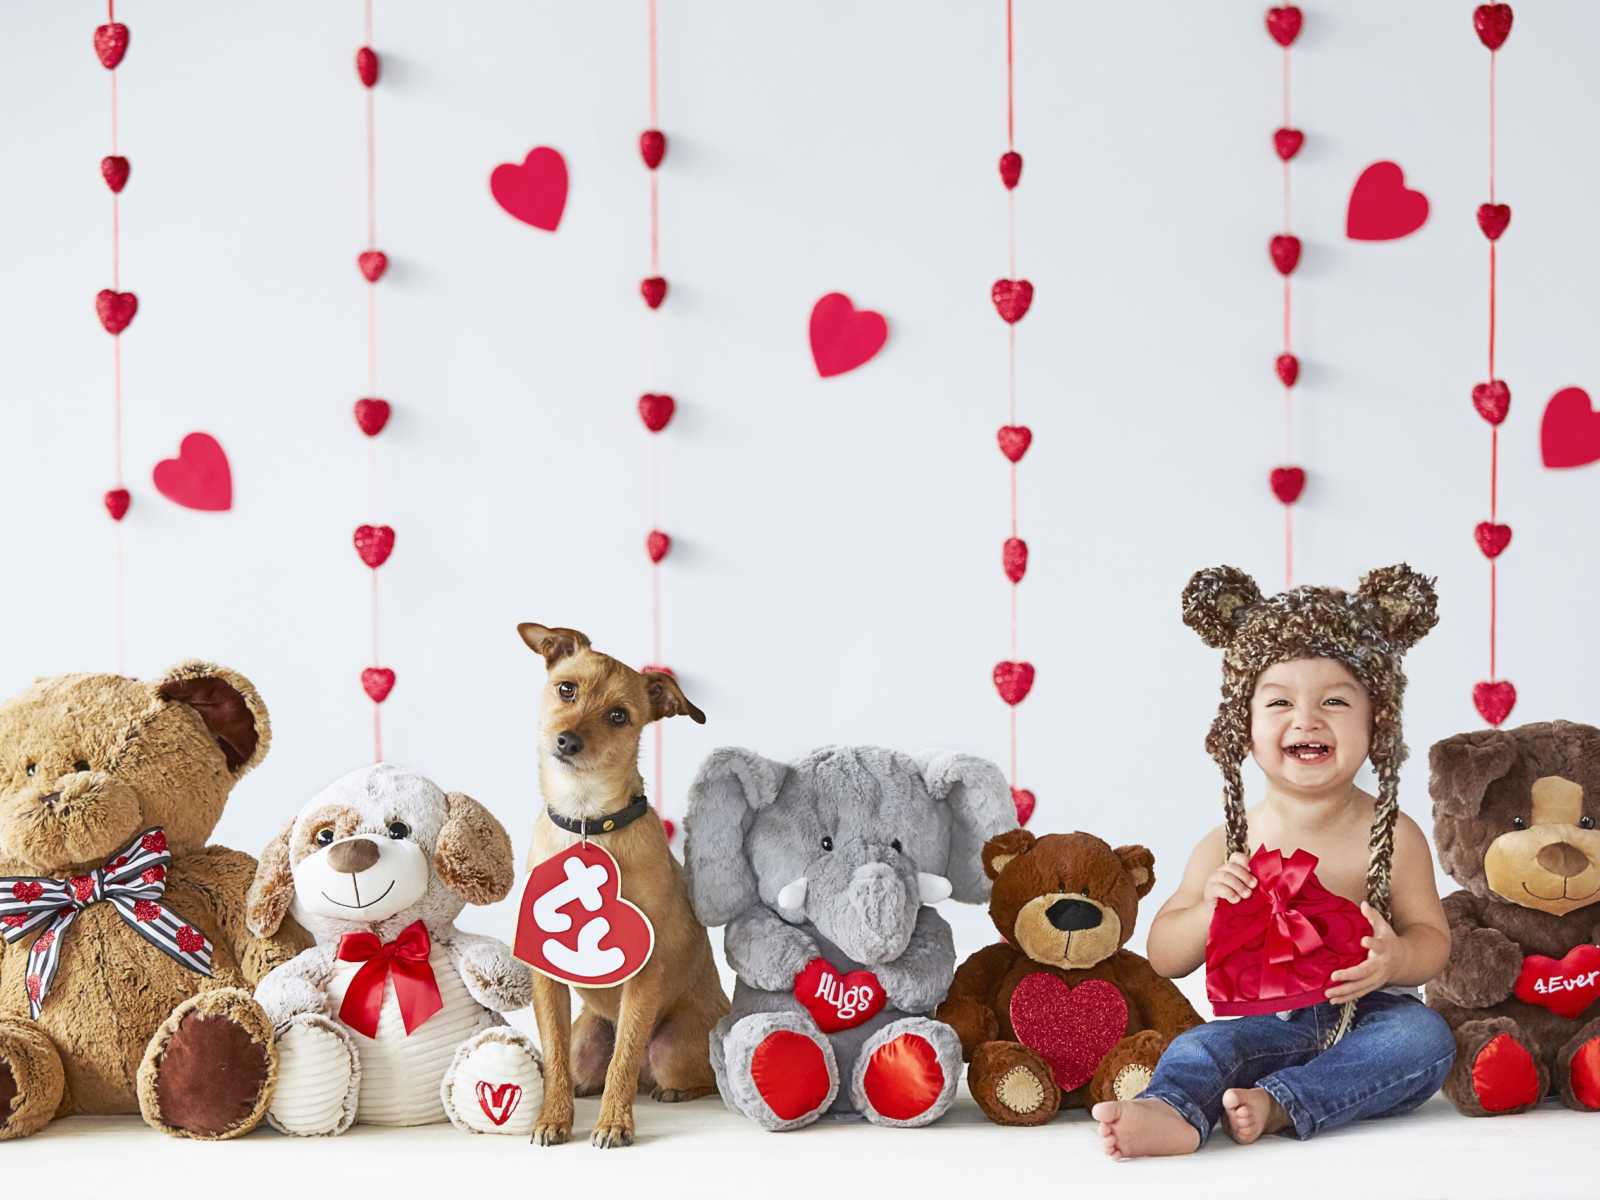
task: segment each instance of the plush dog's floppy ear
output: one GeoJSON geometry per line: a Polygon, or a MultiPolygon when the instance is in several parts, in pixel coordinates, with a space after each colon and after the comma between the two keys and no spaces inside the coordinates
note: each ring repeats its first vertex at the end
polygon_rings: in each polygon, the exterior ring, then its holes
{"type": "Polygon", "coordinates": [[[1401,651],[1415,644],[1437,624],[1437,598],[1433,579],[1422,575],[1402,563],[1370,571],[1360,582],[1358,594],[1376,605],[1388,640],[1401,651]]]}
{"type": "Polygon", "coordinates": [[[1033,834],[1022,828],[1017,828],[1005,832],[989,839],[982,848],[982,860],[983,870],[990,880],[997,880],[1006,865],[1032,848],[1037,840],[1033,834]]]}
{"type": "Polygon", "coordinates": [[[1460,734],[1441,741],[1431,747],[1429,757],[1430,774],[1429,789],[1436,816],[1469,820],[1477,817],[1489,786],[1507,774],[1519,757],[1518,742],[1509,733],[1495,729],[1460,734]]]}
{"type": "Polygon", "coordinates": [[[434,868],[440,879],[467,903],[485,905],[501,900],[510,892],[515,879],[514,857],[509,836],[500,822],[479,803],[463,793],[451,792],[446,795],[447,817],[435,844],[434,868]]]}
{"type": "Polygon", "coordinates": [[[266,708],[252,683],[236,671],[191,659],[174,667],[152,686],[158,702],[165,705],[184,704],[202,720],[224,755],[228,769],[237,779],[265,758],[271,740],[270,723],[266,708]]]}
{"type": "Polygon", "coordinates": [[[1135,883],[1137,896],[1141,898],[1148,894],[1153,887],[1155,880],[1153,872],[1153,853],[1142,845],[1127,845],[1116,848],[1115,853],[1135,883]]]}
{"type": "Polygon", "coordinates": [[[297,818],[291,818],[284,828],[262,851],[254,878],[247,892],[245,904],[246,925],[257,937],[269,937],[277,932],[294,899],[295,887],[290,860],[289,840],[297,818]]]}
{"type": "Polygon", "coordinates": [[[677,681],[670,673],[651,670],[642,672],[651,706],[651,721],[679,715],[687,715],[697,724],[706,724],[705,714],[686,697],[677,681]]]}
{"type": "Polygon", "coordinates": [[[535,623],[520,623],[517,628],[519,634],[528,646],[543,657],[548,669],[561,660],[591,646],[589,638],[580,631],[562,627],[551,628],[535,623]]]}
{"type": "Polygon", "coordinates": [[[1234,567],[1224,565],[1196,571],[1182,593],[1182,618],[1185,624],[1196,631],[1209,646],[1224,650],[1230,645],[1249,610],[1262,601],[1262,593],[1253,579],[1244,572],[1234,567]]]}

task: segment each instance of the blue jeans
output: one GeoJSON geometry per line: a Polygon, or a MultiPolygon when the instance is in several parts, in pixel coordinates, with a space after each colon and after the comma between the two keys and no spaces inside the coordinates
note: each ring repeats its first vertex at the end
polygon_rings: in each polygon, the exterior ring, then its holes
{"type": "Polygon", "coordinates": [[[1456,1054],[1453,1035],[1442,1018],[1414,997],[1378,992],[1359,999],[1353,1025],[1339,1043],[1324,1052],[1319,1046],[1339,1022],[1341,1008],[1327,1003],[1293,1011],[1286,1020],[1275,1015],[1251,1016],[1210,1022],[1183,1033],[1166,1049],[1142,1097],[1163,1100],[1198,1130],[1202,1145],[1222,1116],[1222,1095],[1229,1088],[1263,1087],[1290,1118],[1293,1134],[1301,1140],[1359,1119],[1403,1113],[1420,1105],[1442,1086],[1456,1054]]]}

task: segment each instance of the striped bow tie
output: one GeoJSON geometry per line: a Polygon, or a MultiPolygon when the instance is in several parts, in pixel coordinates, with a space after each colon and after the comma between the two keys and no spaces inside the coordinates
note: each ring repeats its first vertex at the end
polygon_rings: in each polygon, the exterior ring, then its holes
{"type": "Polygon", "coordinates": [[[212,975],[212,942],[162,903],[171,856],[163,829],[155,828],[142,832],[102,867],[68,879],[24,876],[0,876],[0,937],[11,944],[43,926],[29,952],[25,982],[32,1016],[36,1019],[59,965],[62,939],[81,911],[99,902],[108,902],[134,931],[172,959],[204,976],[212,975]]]}

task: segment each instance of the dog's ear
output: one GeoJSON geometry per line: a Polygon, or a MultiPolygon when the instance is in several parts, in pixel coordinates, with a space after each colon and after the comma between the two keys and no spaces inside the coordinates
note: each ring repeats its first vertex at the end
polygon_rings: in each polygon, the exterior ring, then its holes
{"type": "Polygon", "coordinates": [[[669,673],[651,670],[642,672],[651,706],[651,721],[679,715],[688,715],[696,724],[706,724],[705,714],[687,698],[674,677],[669,673]]]}
{"type": "Polygon", "coordinates": [[[515,880],[514,859],[510,838],[501,823],[479,803],[463,793],[451,792],[446,795],[447,815],[435,845],[434,868],[440,879],[467,903],[481,905],[497,902],[509,894],[515,880]]]}
{"type": "Polygon", "coordinates": [[[289,840],[297,818],[291,818],[284,828],[262,851],[254,878],[247,892],[245,907],[246,926],[258,937],[269,937],[277,932],[294,899],[295,887],[290,860],[289,840]]]}
{"type": "Polygon", "coordinates": [[[562,627],[548,627],[535,623],[520,623],[517,627],[518,633],[529,647],[544,658],[548,669],[559,661],[591,646],[590,639],[580,631],[562,627]]]}

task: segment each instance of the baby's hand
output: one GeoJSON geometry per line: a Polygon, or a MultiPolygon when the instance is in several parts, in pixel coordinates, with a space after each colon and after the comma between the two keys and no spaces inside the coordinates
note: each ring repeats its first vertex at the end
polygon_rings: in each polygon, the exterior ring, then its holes
{"type": "Polygon", "coordinates": [[[1208,878],[1203,890],[1203,898],[1213,901],[1221,899],[1233,904],[1249,898],[1257,881],[1248,869],[1248,858],[1241,852],[1236,852],[1208,878]]]}
{"type": "Polygon", "coordinates": [[[1370,904],[1363,902],[1360,909],[1373,927],[1373,936],[1362,938],[1361,945],[1369,950],[1366,959],[1356,966],[1330,973],[1329,979],[1334,985],[1327,990],[1326,997],[1330,1003],[1339,1004],[1355,1000],[1384,986],[1394,975],[1400,964],[1403,945],[1390,924],[1370,904]]]}

